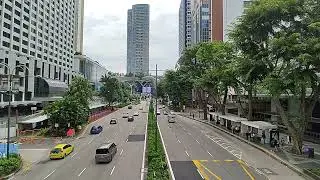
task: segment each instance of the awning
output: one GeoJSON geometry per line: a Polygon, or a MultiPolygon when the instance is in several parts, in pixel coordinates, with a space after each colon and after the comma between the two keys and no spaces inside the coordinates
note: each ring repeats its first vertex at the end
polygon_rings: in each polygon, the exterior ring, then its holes
{"type": "Polygon", "coordinates": [[[62,89],[63,93],[68,87],[68,85],[64,82],[57,80],[55,80],[47,78],[41,78],[44,79],[46,81],[49,87],[50,94],[52,92],[61,91],[62,89]]]}
{"type": "Polygon", "coordinates": [[[28,120],[17,122],[20,124],[29,124],[41,122],[48,119],[48,116],[46,115],[42,115],[40,116],[34,117],[28,120]]]}
{"type": "Polygon", "coordinates": [[[106,106],[106,104],[93,104],[95,105],[90,105],[89,108],[92,109],[93,109],[106,106]]]}
{"type": "Polygon", "coordinates": [[[262,121],[242,121],[241,124],[245,124],[244,125],[252,127],[263,130],[272,129],[277,129],[277,125],[274,125],[268,122],[262,121]]]}

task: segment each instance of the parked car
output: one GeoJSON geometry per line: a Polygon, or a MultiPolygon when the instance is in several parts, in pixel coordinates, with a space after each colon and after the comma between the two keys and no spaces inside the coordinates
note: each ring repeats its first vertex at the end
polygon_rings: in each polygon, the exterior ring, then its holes
{"type": "Polygon", "coordinates": [[[113,158],[117,152],[117,147],[115,143],[105,143],[107,144],[103,144],[98,148],[96,149],[95,160],[96,163],[107,163],[111,162],[113,158]]]}
{"type": "Polygon", "coordinates": [[[164,115],[168,115],[168,112],[166,111],[163,112],[164,115]]]}
{"type": "Polygon", "coordinates": [[[116,118],[112,118],[110,121],[110,124],[117,124],[117,119],[116,118]]]}
{"type": "Polygon", "coordinates": [[[55,146],[50,152],[49,158],[52,160],[55,159],[62,159],[66,157],[68,155],[74,151],[74,146],[69,144],[59,144],[55,146]]]}
{"type": "Polygon", "coordinates": [[[139,110],[143,110],[143,107],[140,107],[139,110]]]}
{"type": "Polygon", "coordinates": [[[137,112],[135,112],[133,116],[139,116],[139,113],[137,112]]]}
{"type": "Polygon", "coordinates": [[[128,109],[132,109],[132,105],[130,105],[129,104],[128,109]]]}
{"type": "Polygon", "coordinates": [[[133,116],[129,116],[128,118],[128,122],[133,122],[134,121],[134,117],[133,116]]]}
{"type": "Polygon", "coordinates": [[[159,111],[157,111],[157,115],[161,115],[161,112],[159,111]]]}
{"type": "Polygon", "coordinates": [[[90,133],[91,134],[98,134],[103,130],[102,126],[99,126],[95,127],[97,126],[92,126],[90,133]]]}
{"type": "Polygon", "coordinates": [[[125,118],[128,118],[129,114],[127,112],[122,114],[124,115],[121,117],[125,118]]]}

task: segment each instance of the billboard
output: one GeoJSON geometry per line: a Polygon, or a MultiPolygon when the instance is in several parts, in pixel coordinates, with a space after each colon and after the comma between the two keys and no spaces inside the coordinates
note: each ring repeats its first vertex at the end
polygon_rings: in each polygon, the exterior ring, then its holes
{"type": "MultiPolygon", "coordinates": [[[[18,144],[14,144],[10,143],[9,146],[9,154],[18,154],[19,146],[18,144]]],[[[7,150],[6,152],[7,144],[5,143],[0,143],[0,157],[6,157],[6,154],[7,150]]]]}
{"type": "Polygon", "coordinates": [[[149,87],[143,87],[142,89],[142,93],[145,94],[151,94],[151,89],[153,88],[149,87]]]}

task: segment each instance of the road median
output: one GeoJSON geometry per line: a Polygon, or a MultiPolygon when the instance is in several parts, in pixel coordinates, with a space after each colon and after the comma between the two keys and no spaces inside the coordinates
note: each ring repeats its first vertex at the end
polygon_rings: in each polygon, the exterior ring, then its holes
{"type": "Polygon", "coordinates": [[[166,160],[166,158],[163,145],[158,131],[158,127],[157,125],[152,102],[151,101],[149,108],[148,119],[147,136],[148,134],[147,141],[147,169],[148,167],[147,179],[155,180],[164,179],[162,180],[170,179],[169,176],[168,166],[166,160]]]}

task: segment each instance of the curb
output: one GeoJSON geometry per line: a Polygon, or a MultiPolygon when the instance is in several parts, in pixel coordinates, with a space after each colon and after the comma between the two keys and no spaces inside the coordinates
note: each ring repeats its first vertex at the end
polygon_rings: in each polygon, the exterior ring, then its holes
{"type": "Polygon", "coordinates": [[[141,176],[140,179],[142,180],[146,179],[145,176],[145,172],[143,171],[142,170],[145,170],[146,166],[145,168],[146,164],[147,148],[148,132],[148,123],[149,119],[148,118],[148,114],[147,116],[147,120],[145,130],[145,136],[144,145],[144,149],[142,163],[141,172],[141,176]]]}
{"type": "MultiPolygon", "coordinates": [[[[286,166],[301,176],[308,179],[314,179],[314,178],[307,174],[302,170],[296,166],[292,164],[291,164],[287,161],[282,159],[278,156],[275,154],[270,152],[266,149],[262,147],[244,139],[223,129],[215,125],[204,121],[205,120],[192,119],[202,123],[206,124],[219,130],[240,140],[260,150],[277,161],[286,166]]],[[[179,114],[180,116],[185,117],[191,119],[191,118],[188,117],[183,115],[179,114]]]]}
{"type": "Polygon", "coordinates": [[[22,169],[23,165],[23,161],[20,155],[20,160],[21,162],[19,168],[17,169],[12,173],[6,176],[2,177],[0,177],[0,180],[6,180],[11,178],[12,177],[22,169]]]}
{"type": "Polygon", "coordinates": [[[305,173],[316,180],[320,180],[320,177],[315,174],[312,172],[306,169],[304,169],[303,172],[305,173]]]}

